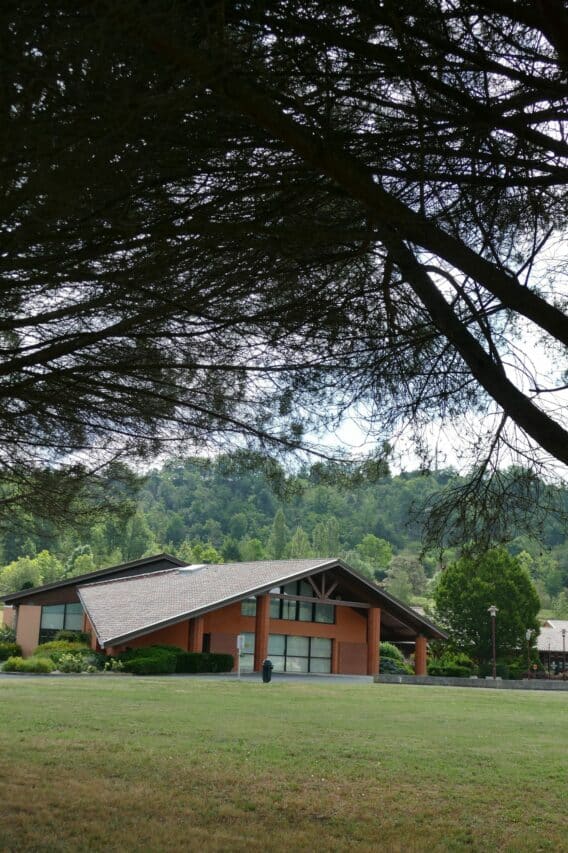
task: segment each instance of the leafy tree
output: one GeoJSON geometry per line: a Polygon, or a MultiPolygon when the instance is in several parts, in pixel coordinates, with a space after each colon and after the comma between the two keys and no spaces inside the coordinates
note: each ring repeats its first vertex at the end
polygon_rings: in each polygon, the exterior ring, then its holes
{"type": "Polygon", "coordinates": [[[386,540],[379,538],[372,534],[366,534],[356,548],[361,560],[367,563],[376,577],[381,577],[389,564],[393,556],[392,547],[386,540]]]}
{"type": "Polygon", "coordinates": [[[281,559],[284,555],[289,538],[289,534],[283,510],[279,509],[274,518],[271,532],[268,544],[268,548],[272,556],[276,559],[281,559]]]}
{"type": "MultiPolygon", "coordinates": [[[[414,555],[402,554],[393,557],[389,564],[387,572],[387,579],[399,574],[404,574],[410,587],[412,595],[423,595],[426,589],[427,583],[427,579],[422,564],[414,555]]],[[[386,586],[388,581],[385,581],[386,586]]]]}
{"type": "Polygon", "coordinates": [[[389,569],[388,573],[383,583],[383,585],[388,592],[402,601],[410,603],[413,595],[413,589],[407,571],[403,565],[396,565],[391,569],[389,569]]]}
{"type": "Polygon", "coordinates": [[[261,540],[255,538],[242,540],[239,544],[240,558],[242,561],[249,562],[266,559],[267,554],[261,540]]]}
{"type": "Polygon", "coordinates": [[[471,654],[480,661],[489,661],[492,655],[491,622],[488,607],[493,604],[498,607],[496,622],[496,643],[498,656],[509,655],[524,647],[526,629],[532,629],[537,635],[538,627],[537,615],[540,607],[538,596],[526,570],[521,567],[518,560],[502,548],[495,548],[475,557],[464,556],[441,573],[434,592],[437,615],[446,624],[457,647],[471,654]]]}
{"type": "Polygon", "coordinates": [[[175,437],[217,445],[246,437],[257,446],[305,444],[304,423],[332,424],[347,407],[363,402],[374,415],[371,430],[381,441],[410,420],[424,457],[424,434],[435,418],[457,422],[467,412],[500,415],[475,433],[479,466],[461,500],[468,508],[496,473],[501,448],[541,449],[568,464],[568,436],[556,409],[543,402],[563,386],[562,361],[568,338],[561,254],[554,251],[564,235],[567,144],[564,135],[566,84],[565,12],[557,3],[487,2],[433,0],[371,3],[299,2],[199,4],[160,3],[151,9],[137,0],[92,5],[33,0],[2,3],[0,25],[4,33],[2,150],[19,152],[4,163],[2,287],[0,322],[0,466],[7,483],[2,506],[70,507],[87,474],[121,451],[148,455],[175,437]],[[554,352],[547,383],[540,381],[517,338],[524,326],[535,330],[534,345],[554,352]],[[80,455],[82,465],[62,464],[80,455]]]}
{"type": "Polygon", "coordinates": [[[50,583],[59,579],[63,574],[63,567],[60,561],[47,551],[42,551],[35,557],[20,557],[3,568],[0,572],[0,593],[5,594],[40,585],[44,583],[50,583]]]}
{"type": "Polygon", "coordinates": [[[293,559],[296,558],[306,558],[312,556],[313,554],[309,538],[303,528],[297,527],[287,546],[287,556],[293,559]]]}

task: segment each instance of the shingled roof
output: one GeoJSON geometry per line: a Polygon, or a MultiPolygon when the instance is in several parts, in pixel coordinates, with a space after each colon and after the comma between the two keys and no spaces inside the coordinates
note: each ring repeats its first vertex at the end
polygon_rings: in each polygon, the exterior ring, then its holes
{"type": "Polygon", "coordinates": [[[136,577],[119,578],[78,588],[79,597],[102,646],[117,645],[183,620],[203,614],[255,594],[260,594],[288,582],[331,568],[341,569],[361,582],[370,596],[380,606],[389,603],[422,627],[428,636],[444,638],[444,634],[436,626],[381,590],[337,559],[314,558],[307,559],[199,565],[166,570],[136,577]]]}

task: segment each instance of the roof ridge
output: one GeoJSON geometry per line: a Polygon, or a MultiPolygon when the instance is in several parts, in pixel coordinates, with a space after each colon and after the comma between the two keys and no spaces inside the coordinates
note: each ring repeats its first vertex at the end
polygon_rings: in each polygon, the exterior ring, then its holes
{"type": "Polygon", "coordinates": [[[82,585],[78,584],[78,589],[97,587],[105,585],[109,585],[114,583],[131,581],[136,579],[147,578],[154,578],[157,576],[173,572],[177,572],[185,566],[173,566],[166,569],[162,569],[155,572],[146,572],[136,575],[130,575],[104,580],[104,579],[97,583],[82,585]]]}

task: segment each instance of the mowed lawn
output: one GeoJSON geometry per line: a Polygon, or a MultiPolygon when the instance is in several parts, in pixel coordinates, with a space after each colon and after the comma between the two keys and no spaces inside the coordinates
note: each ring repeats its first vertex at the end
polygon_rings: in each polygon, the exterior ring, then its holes
{"type": "Polygon", "coordinates": [[[151,851],[372,850],[377,851],[568,850],[568,694],[335,683],[260,683],[184,678],[84,677],[74,678],[0,679],[0,850],[75,851],[151,851]]]}

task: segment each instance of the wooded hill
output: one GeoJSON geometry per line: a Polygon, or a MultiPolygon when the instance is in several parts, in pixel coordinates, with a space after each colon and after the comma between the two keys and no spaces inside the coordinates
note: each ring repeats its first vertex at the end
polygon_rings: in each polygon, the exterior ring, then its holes
{"type": "MultiPolygon", "coordinates": [[[[353,566],[386,586],[394,595],[407,600],[427,595],[441,561],[449,562],[457,551],[421,551],[425,506],[457,477],[451,469],[429,473],[413,472],[366,481],[335,479],[321,463],[289,475],[281,467],[250,460],[244,466],[238,457],[224,456],[213,459],[195,457],[169,461],[139,480],[137,492],[131,492],[129,510],[124,516],[111,512],[78,528],[61,530],[27,516],[0,536],[1,561],[0,586],[3,592],[50,581],[165,550],[192,562],[253,560],[273,557],[342,556],[353,566]]],[[[540,544],[518,529],[507,547],[521,557],[536,584],[543,606],[564,614],[568,604],[568,541],[559,518],[545,515],[540,544]]],[[[559,495],[568,511],[568,490],[559,495]]]]}

